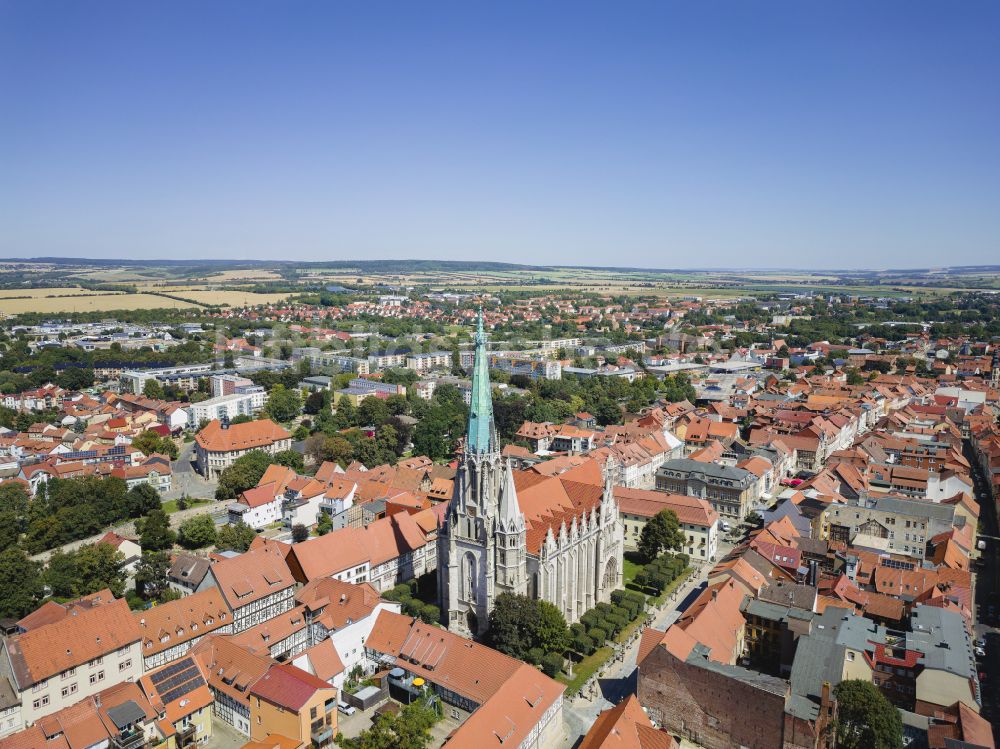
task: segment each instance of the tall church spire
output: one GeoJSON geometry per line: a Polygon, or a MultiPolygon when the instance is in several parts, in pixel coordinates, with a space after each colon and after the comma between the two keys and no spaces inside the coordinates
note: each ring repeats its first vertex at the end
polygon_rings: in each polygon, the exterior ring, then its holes
{"type": "Polygon", "coordinates": [[[489,366],[486,345],[486,335],[484,331],[482,309],[480,308],[477,323],[477,330],[475,336],[475,354],[472,378],[471,399],[466,443],[465,448],[467,453],[481,454],[498,451],[498,442],[495,429],[492,405],[492,395],[488,370],[489,366]]]}
{"type": "Polygon", "coordinates": [[[524,530],[524,516],[520,509],[510,462],[506,462],[505,471],[499,504],[498,522],[501,529],[509,531],[524,530]]]}

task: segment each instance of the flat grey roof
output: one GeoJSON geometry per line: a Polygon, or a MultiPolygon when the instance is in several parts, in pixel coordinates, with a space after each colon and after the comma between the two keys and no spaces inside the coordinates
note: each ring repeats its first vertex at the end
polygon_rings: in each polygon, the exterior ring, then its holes
{"type": "Polygon", "coordinates": [[[917,606],[911,611],[911,631],[906,636],[906,645],[908,649],[917,650],[925,654],[921,660],[925,668],[945,671],[963,677],[975,676],[976,670],[971,641],[966,629],[963,617],[956,612],[932,606],[917,606]]]}
{"type": "Polygon", "coordinates": [[[952,522],[955,510],[954,506],[913,499],[909,500],[892,497],[882,497],[875,500],[875,509],[888,512],[919,517],[925,517],[945,522],[952,522]]]}
{"type": "Polygon", "coordinates": [[[716,478],[722,478],[735,481],[741,481],[750,473],[744,469],[712,463],[706,463],[688,458],[679,458],[666,461],[661,465],[657,472],[668,470],[682,471],[693,473],[701,473],[716,478]]]}

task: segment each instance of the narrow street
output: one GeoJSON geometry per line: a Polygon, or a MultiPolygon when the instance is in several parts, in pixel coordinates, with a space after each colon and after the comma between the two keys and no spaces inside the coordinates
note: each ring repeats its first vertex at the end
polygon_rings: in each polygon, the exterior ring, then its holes
{"type": "Polygon", "coordinates": [[[975,496],[980,508],[979,531],[976,538],[986,541],[986,548],[981,551],[981,565],[974,567],[975,621],[974,630],[976,639],[985,640],[986,657],[978,660],[979,674],[987,676],[982,681],[982,714],[993,726],[995,740],[1000,742],[1000,708],[997,682],[1000,678],[1000,630],[996,626],[1000,621],[1000,592],[997,587],[1000,574],[1000,537],[996,507],[990,492],[990,486],[985,477],[970,444],[967,440],[964,447],[964,454],[972,467],[975,496]]]}
{"type": "MultiPolygon", "coordinates": [[[[628,695],[636,692],[636,663],[641,632],[645,628],[640,628],[633,639],[626,644],[617,646],[617,652],[591,680],[590,685],[584,685],[579,694],[572,698],[567,697],[564,712],[566,736],[561,746],[569,748],[576,745],[594,722],[599,713],[617,704],[628,695]]],[[[709,563],[696,570],[681,587],[677,589],[661,608],[648,612],[653,615],[652,627],[663,631],[675,621],[700,592],[714,563],[709,563]]],[[[720,541],[718,558],[724,557],[732,548],[731,544],[720,541]]]]}
{"type": "Polygon", "coordinates": [[[195,442],[181,444],[178,459],[171,464],[172,472],[171,489],[163,495],[164,500],[176,499],[182,497],[213,499],[216,488],[216,482],[205,480],[195,469],[193,463],[195,442]]]}

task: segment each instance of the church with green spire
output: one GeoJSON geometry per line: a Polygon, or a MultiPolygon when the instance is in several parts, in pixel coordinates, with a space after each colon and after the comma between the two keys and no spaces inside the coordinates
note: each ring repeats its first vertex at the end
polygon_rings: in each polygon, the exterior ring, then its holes
{"type": "MultiPolygon", "coordinates": [[[[609,477],[601,485],[578,488],[578,498],[569,502],[558,478],[553,480],[550,508],[544,485],[537,485],[533,497],[542,497],[530,519],[521,510],[515,476],[509,463],[502,456],[494,420],[486,335],[481,310],[477,322],[469,417],[466,436],[454,482],[454,490],[438,538],[438,586],[443,622],[450,630],[469,637],[485,634],[496,597],[505,591],[550,600],[572,622],[596,603],[609,600],[611,591],[621,585],[623,532],[609,477]]],[[[605,476],[615,475],[612,467],[605,476]]]]}

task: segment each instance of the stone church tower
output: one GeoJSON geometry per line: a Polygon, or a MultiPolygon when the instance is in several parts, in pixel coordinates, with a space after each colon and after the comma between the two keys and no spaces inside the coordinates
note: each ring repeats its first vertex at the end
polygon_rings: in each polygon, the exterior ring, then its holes
{"type": "Polygon", "coordinates": [[[438,586],[443,622],[450,630],[466,636],[479,636],[488,629],[488,618],[497,595],[503,592],[527,593],[526,542],[526,523],[519,506],[511,467],[502,459],[494,421],[485,334],[480,312],[475,339],[475,355],[467,435],[454,484],[454,492],[438,540],[438,586]]]}

